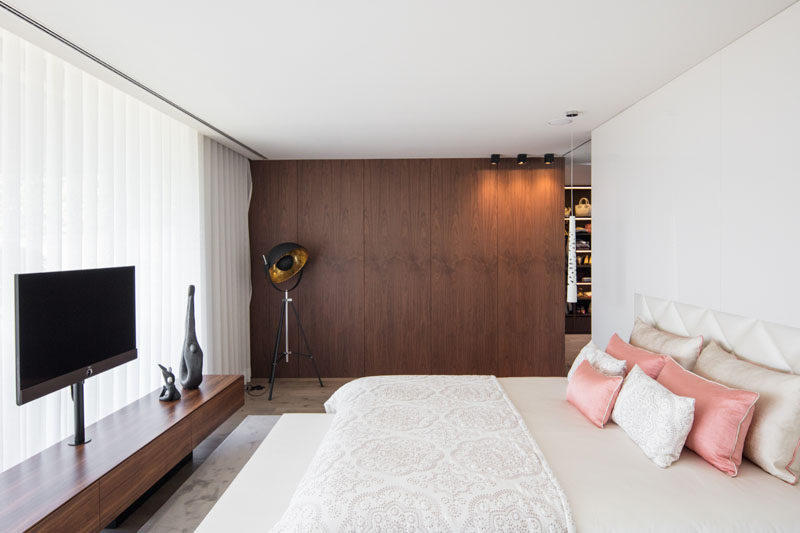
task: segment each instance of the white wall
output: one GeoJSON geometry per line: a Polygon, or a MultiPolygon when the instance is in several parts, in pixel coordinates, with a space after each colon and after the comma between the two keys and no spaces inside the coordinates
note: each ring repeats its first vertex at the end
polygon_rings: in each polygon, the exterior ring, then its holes
{"type": "Polygon", "coordinates": [[[795,4],[595,130],[592,137],[593,221],[593,334],[602,345],[615,331],[627,339],[633,320],[633,294],[637,292],[800,327],[800,198],[800,4],[795,4]]]}

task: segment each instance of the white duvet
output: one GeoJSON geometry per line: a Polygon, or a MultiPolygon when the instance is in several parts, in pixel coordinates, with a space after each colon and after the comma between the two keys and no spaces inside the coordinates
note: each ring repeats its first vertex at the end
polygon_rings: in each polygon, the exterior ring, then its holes
{"type": "Polygon", "coordinates": [[[531,434],[494,376],[382,376],[358,379],[340,388],[324,405],[336,417],[285,512],[272,531],[323,532],[346,531],[574,531],[574,524],[566,498],[531,434]]]}

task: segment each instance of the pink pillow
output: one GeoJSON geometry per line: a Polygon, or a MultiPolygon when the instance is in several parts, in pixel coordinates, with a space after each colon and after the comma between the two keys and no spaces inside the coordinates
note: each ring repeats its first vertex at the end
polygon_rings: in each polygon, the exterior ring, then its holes
{"type": "Polygon", "coordinates": [[[650,377],[656,380],[666,362],[667,357],[660,354],[656,354],[645,349],[633,346],[625,342],[615,333],[609,342],[605,352],[618,359],[624,359],[627,363],[627,368],[629,372],[636,364],[650,377]]]}
{"type": "Polygon", "coordinates": [[[712,465],[730,476],[735,476],[742,461],[742,457],[744,442],[753,417],[754,406],[759,397],[758,393],[730,388],[701,377],[685,369],[672,359],[668,359],[657,380],[661,384],[677,395],[695,398],[695,412],[693,426],[686,440],[686,446],[694,451],[712,465]]]}
{"type": "Polygon", "coordinates": [[[623,376],[607,376],[594,369],[588,361],[584,360],[575,371],[572,378],[568,383],[567,390],[567,400],[575,406],[589,420],[598,427],[602,428],[609,418],[623,382],[623,376]]]}

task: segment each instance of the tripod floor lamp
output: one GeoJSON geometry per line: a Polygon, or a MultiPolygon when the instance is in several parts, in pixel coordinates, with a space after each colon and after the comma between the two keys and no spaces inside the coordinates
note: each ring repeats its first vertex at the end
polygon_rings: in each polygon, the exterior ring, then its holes
{"type": "Polygon", "coordinates": [[[283,356],[287,363],[290,355],[297,355],[309,358],[322,388],[323,384],[320,376],[297,310],[288,294],[298,286],[302,278],[303,270],[308,258],[308,251],[297,243],[285,242],[275,246],[263,257],[266,274],[272,286],[284,294],[281,306],[281,316],[277,330],[274,348],[270,380],[269,401],[272,397],[277,366],[283,356]],[[289,311],[290,307],[293,312],[303,341],[305,345],[305,352],[292,352],[289,347],[289,311]],[[294,284],[287,288],[278,286],[294,277],[294,284]],[[279,352],[280,342],[282,335],[284,339],[284,350],[279,352]]]}

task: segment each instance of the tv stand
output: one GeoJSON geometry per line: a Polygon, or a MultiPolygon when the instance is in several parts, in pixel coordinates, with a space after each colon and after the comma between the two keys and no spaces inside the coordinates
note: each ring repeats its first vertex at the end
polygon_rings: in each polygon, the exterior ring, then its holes
{"type": "Polygon", "coordinates": [[[85,426],[84,422],[85,418],[84,413],[84,382],[82,379],[80,382],[76,383],[71,386],[71,391],[74,408],[74,423],[75,427],[74,440],[68,444],[71,446],[79,446],[91,442],[91,439],[85,439],[85,426]]]}
{"type": "Polygon", "coordinates": [[[159,402],[159,389],[111,414],[85,429],[84,439],[91,436],[94,442],[90,445],[66,446],[78,439],[72,437],[58,443],[0,474],[0,531],[48,531],[97,532],[112,522],[191,452],[201,442],[244,404],[244,381],[241,375],[205,375],[199,390],[182,390],[182,398],[173,402],[159,402]]]}

